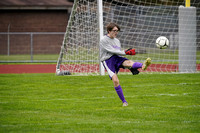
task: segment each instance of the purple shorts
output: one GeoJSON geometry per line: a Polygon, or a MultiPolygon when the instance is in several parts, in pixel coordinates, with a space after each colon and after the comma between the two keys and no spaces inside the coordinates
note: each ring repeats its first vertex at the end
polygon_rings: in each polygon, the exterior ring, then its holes
{"type": "Polygon", "coordinates": [[[109,76],[112,80],[112,76],[116,73],[117,74],[119,72],[120,68],[124,68],[122,65],[122,64],[125,60],[129,60],[128,59],[117,55],[114,55],[112,56],[108,59],[102,62],[104,67],[107,71],[109,75],[109,76]]]}

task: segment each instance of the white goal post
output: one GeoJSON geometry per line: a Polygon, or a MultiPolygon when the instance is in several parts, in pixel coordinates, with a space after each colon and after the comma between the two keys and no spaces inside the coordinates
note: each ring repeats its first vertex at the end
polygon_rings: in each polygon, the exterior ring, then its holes
{"type": "MultiPolygon", "coordinates": [[[[97,75],[99,74],[104,75],[105,72],[99,60],[99,41],[102,36],[106,34],[106,25],[110,22],[116,23],[120,26],[121,30],[118,35],[118,39],[120,40],[123,49],[132,48],[136,49],[136,56],[124,56],[127,58],[134,61],[143,62],[148,57],[152,58],[152,63],[146,72],[157,72],[161,73],[166,72],[196,72],[200,71],[200,2],[197,0],[191,0],[189,7],[185,7],[185,0],[167,0],[163,1],[153,0],[74,0],[74,3],[64,37],[56,67],[56,75],[66,75],[70,74],[77,75],[97,75]],[[155,44],[156,39],[160,36],[164,36],[168,38],[170,43],[168,49],[158,49],[155,44]],[[191,13],[195,16],[188,17],[191,13]],[[180,14],[186,14],[184,15],[180,16],[180,14]],[[193,12],[189,9],[191,8],[193,12]]],[[[128,70],[121,70],[120,72],[125,74],[130,73],[128,70]]]]}

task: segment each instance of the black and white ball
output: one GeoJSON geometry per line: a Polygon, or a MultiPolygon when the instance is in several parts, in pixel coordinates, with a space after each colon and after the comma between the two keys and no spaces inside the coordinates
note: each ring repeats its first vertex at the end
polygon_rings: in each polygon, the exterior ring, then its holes
{"type": "Polygon", "coordinates": [[[167,49],[165,48],[169,47],[169,41],[165,36],[161,36],[157,38],[156,41],[156,46],[160,49],[167,49]]]}

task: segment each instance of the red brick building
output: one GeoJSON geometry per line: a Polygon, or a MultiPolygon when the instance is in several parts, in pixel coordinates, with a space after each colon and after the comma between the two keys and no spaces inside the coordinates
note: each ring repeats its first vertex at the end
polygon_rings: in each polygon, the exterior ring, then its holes
{"type": "Polygon", "coordinates": [[[9,55],[20,54],[30,54],[31,51],[34,54],[57,54],[59,53],[63,38],[66,28],[70,13],[73,3],[68,0],[4,0],[0,2],[0,55],[4,55],[11,54],[9,55]]]}

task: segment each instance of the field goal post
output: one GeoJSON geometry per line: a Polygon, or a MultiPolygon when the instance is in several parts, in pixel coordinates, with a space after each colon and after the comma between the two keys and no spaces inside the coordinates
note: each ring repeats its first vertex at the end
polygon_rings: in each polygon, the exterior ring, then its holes
{"type": "MultiPolygon", "coordinates": [[[[70,73],[72,67],[67,67],[70,69],[66,69],[62,64],[64,60],[65,61],[67,62],[69,60],[65,60],[64,57],[66,53],[67,49],[67,44],[69,40],[70,42],[69,38],[71,30],[73,27],[71,26],[75,23],[73,22],[76,17],[77,9],[77,4],[82,2],[84,6],[85,3],[90,3],[90,0],[89,1],[85,0],[81,1],[82,0],[74,0],[74,2],[71,14],[68,23],[64,37],[59,56],[56,67],[56,75],[71,75],[71,71],[70,73]]],[[[99,43],[101,38],[102,38],[103,34],[103,17],[102,0],[99,0],[96,2],[97,6],[96,6],[98,10],[96,13],[98,22],[98,29],[96,30],[98,34],[95,39],[99,41],[96,43],[99,43]]],[[[100,74],[101,75],[105,75],[105,70],[102,64],[99,59],[98,63],[99,63],[98,70],[100,74]]],[[[93,73],[98,73],[96,72],[97,70],[98,69],[93,67],[92,69],[96,69],[96,70],[92,70],[93,73]]],[[[86,69],[86,72],[82,72],[84,73],[88,73],[86,69]]],[[[81,60],[80,63],[85,61],[81,60]]],[[[79,67],[75,65],[74,67],[79,67]]],[[[80,6],[79,4],[80,8],[82,8],[81,6],[80,6]]],[[[73,61],[71,62],[75,62],[77,61],[73,61]]],[[[86,68],[89,69],[91,68],[86,68]]],[[[81,10],[83,9],[79,9],[81,10]]],[[[79,62],[78,60],[77,62],[79,62]]],[[[97,66],[96,64],[95,66],[97,66]]],[[[87,67],[89,67],[88,65],[87,67]]],[[[99,44],[98,45],[99,47],[99,44]]]]}
{"type": "MultiPolygon", "coordinates": [[[[103,32],[103,4],[102,0],[97,0],[98,8],[98,22],[99,28],[98,26],[99,30],[98,29],[99,33],[99,43],[102,38],[104,33],[103,32]]],[[[100,75],[105,75],[105,70],[103,66],[103,65],[99,59],[99,69],[100,75]]],[[[100,58],[100,53],[99,56],[100,58]]]]}
{"type": "MultiPolygon", "coordinates": [[[[130,0],[74,0],[73,6],[64,37],[56,67],[56,75],[68,75],[72,74],[79,75],[104,75],[105,71],[99,60],[99,41],[102,36],[106,34],[106,25],[111,22],[117,23],[121,28],[121,32],[119,32],[118,37],[121,43],[122,49],[132,48],[136,49],[136,56],[124,56],[129,59],[138,62],[143,62],[148,57],[152,58],[152,63],[146,72],[157,72],[161,73],[170,72],[181,72],[180,61],[181,60],[179,50],[182,48],[179,46],[181,36],[179,27],[179,10],[180,5],[185,5],[185,1],[179,1],[173,0],[169,1],[141,0],[134,1],[130,0]],[[170,45],[167,49],[161,50],[156,47],[155,40],[160,36],[165,36],[169,39],[170,45]]],[[[193,47],[198,51],[200,46],[197,44],[186,49],[190,51],[188,53],[197,57],[189,59],[194,65],[184,68],[184,72],[199,71],[195,65],[196,64],[200,67],[198,59],[200,58],[199,51],[195,53],[193,47]]],[[[183,16],[185,22],[191,24],[199,22],[200,17],[196,16],[196,20],[192,20],[187,15],[183,16]]],[[[198,8],[197,15],[200,7],[200,3],[194,0],[189,4],[198,8]]],[[[200,30],[196,28],[196,40],[199,40],[200,30]]],[[[188,31],[191,33],[183,32],[189,34],[182,37],[193,34],[193,31],[188,31]]],[[[121,72],[127,74],[128,71],[121,72]]],[[[187,1],[187,7],[188,5],[188,0],[187,1]]],[[[188,59],[186,58],[182,60],[188,59]]]]}

